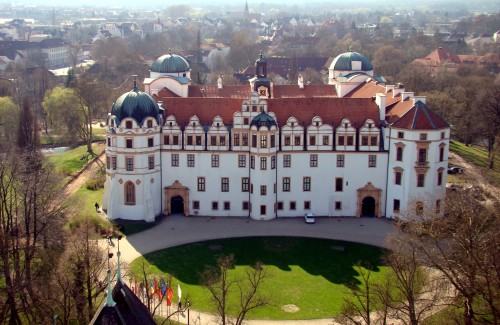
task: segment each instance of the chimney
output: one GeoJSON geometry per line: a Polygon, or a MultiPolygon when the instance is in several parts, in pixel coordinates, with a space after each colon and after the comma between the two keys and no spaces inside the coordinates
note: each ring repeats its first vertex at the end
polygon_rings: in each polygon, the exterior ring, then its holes
{"type": "Polygon", "coordinates": [[[299,89],[304,89],[304,81],[302,76],[300,75],[302,74],[298,74],[298,83],[299,89]]]}
{"type": "Polygon", "coordinates": [[[222,77],[220,74],[219,77],[217,80],[217,88],[220,90],[223,88],[222,77]]]}
{"type": "Polygon", "coordinates": [[[426,104],[426,96],[414,96],[413,98],[414,104],[415,106],[415,103],[419,101],[423,103],[424,104],[426,104]]]}
{"type": "Polygon", "coordinates": [[[393,92],[393,98],[397,96],[401,93],[405,91],[404,85],[400,83],[398,83],[394,89],[393,92]]]}
{"type": "Polygon", "coordinates": [[[393,91],[394,91],[395,85],[387,85],[385,86],[386,90],[385,93],[387,94],[388,92],[393,91]]]}
{"type": "Polygon", "coordinates": [[[401,93],[401,101],[405,100],[407,98],[413,98],[414,96],[414,92],[405,92],[403,88],[403,91],[401,93]]]}
{"type": "Polygon", "coordinates": [[[379,115],[380,121],[384,121],[385,119],[386,100],[386,95],[382,93],[377,93],[376,95],[375,102],[378,106],[379,110],[379,115]]]}

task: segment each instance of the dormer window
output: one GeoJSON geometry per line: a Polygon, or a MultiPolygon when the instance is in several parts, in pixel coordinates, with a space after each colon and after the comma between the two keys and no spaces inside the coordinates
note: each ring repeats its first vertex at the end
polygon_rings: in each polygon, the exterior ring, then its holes
{"type": "Polygon", "coordinates": [[[349,127],[349,124],[348,123],[344,123],[344,127],[347,128],[349,127]]]}
{"type": "Polygon", "coordinates": [[[153,124],[151,120],[148,120],[147,123],[147,128],[152,128],[153,126],[153,124]]]}
{"type": "Polygon", "coordinates": [[[194,128],[196,126],[196,122],[193,122],[192,125],[194,128]]]}
{"type": "Polygon", "coordinates": [[[126,128],[128,129],[132,129],[132,121],[126,121],[126,128]]]}

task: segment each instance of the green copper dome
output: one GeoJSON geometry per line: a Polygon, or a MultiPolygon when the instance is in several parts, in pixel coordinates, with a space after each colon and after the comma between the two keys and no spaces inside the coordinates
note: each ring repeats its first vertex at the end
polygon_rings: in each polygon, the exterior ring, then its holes
{"type": "Polygon", "coordinates": [[[151,65],[150,69],[152,72],[165,73],[177,73],[188,72],[190,69],[188,62],[182,57],[178,55],[172,54],[167,54],[160,57],[151,65]]]}
{"type": "Polygon", "coordinates": [[[112,106],[111,115],[117,116],[116,117],[118,125],[123,119],[130,117],[136,120],[139,125],[142,125],[143,120],[147,117],[154,117],[158,122],[158,117],[160,109],[156,101],[151,96],[144,92],[138,90],[136,86],[134,89],[120,96],[112,106]]]}
{"type": "Polygon", "coordinates": [[[273,126],[277,126],[277,124],[273,117],[268,114],[264,112],[261,112],[261,113],[254,117],[249,125],[253,126],[257,126],[257,129],[260,129],[260,127],[265,126],[269,129],[273,126]]]}
{"type": "Polygon", "coordinates": [[[361,71],[368,71],[373,70],[373,66],[368,58],[362,54],[357,52],[347,52],[337,56],[332,62],[330,67],[334,70],[349,71],[353,71],[352,64],[353,61],[361,61],[361,71]]]}

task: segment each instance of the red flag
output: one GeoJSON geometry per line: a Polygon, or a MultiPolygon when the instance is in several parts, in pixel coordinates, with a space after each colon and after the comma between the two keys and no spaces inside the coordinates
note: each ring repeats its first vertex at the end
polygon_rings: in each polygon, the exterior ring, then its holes
{"type": "Polygon", "coordinates": [[[174,294],[174,293],[171,287],[169,287],[166,294],[167,298],[166,302],[167,304],[167,306],[171,306],[172,304],[171,300],[174,294]]]}

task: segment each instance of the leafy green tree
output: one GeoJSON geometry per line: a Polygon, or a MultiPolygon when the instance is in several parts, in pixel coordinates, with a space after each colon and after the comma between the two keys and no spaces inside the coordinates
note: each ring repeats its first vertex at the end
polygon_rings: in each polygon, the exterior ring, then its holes
{"type": "Polygon", "coordinates": [[[19,124],[19,109],[10,97],[0,97],[0,137],[2,144],[13,144],[15,139],[15,135],[17,135],[17,131],[19,124]]]}

